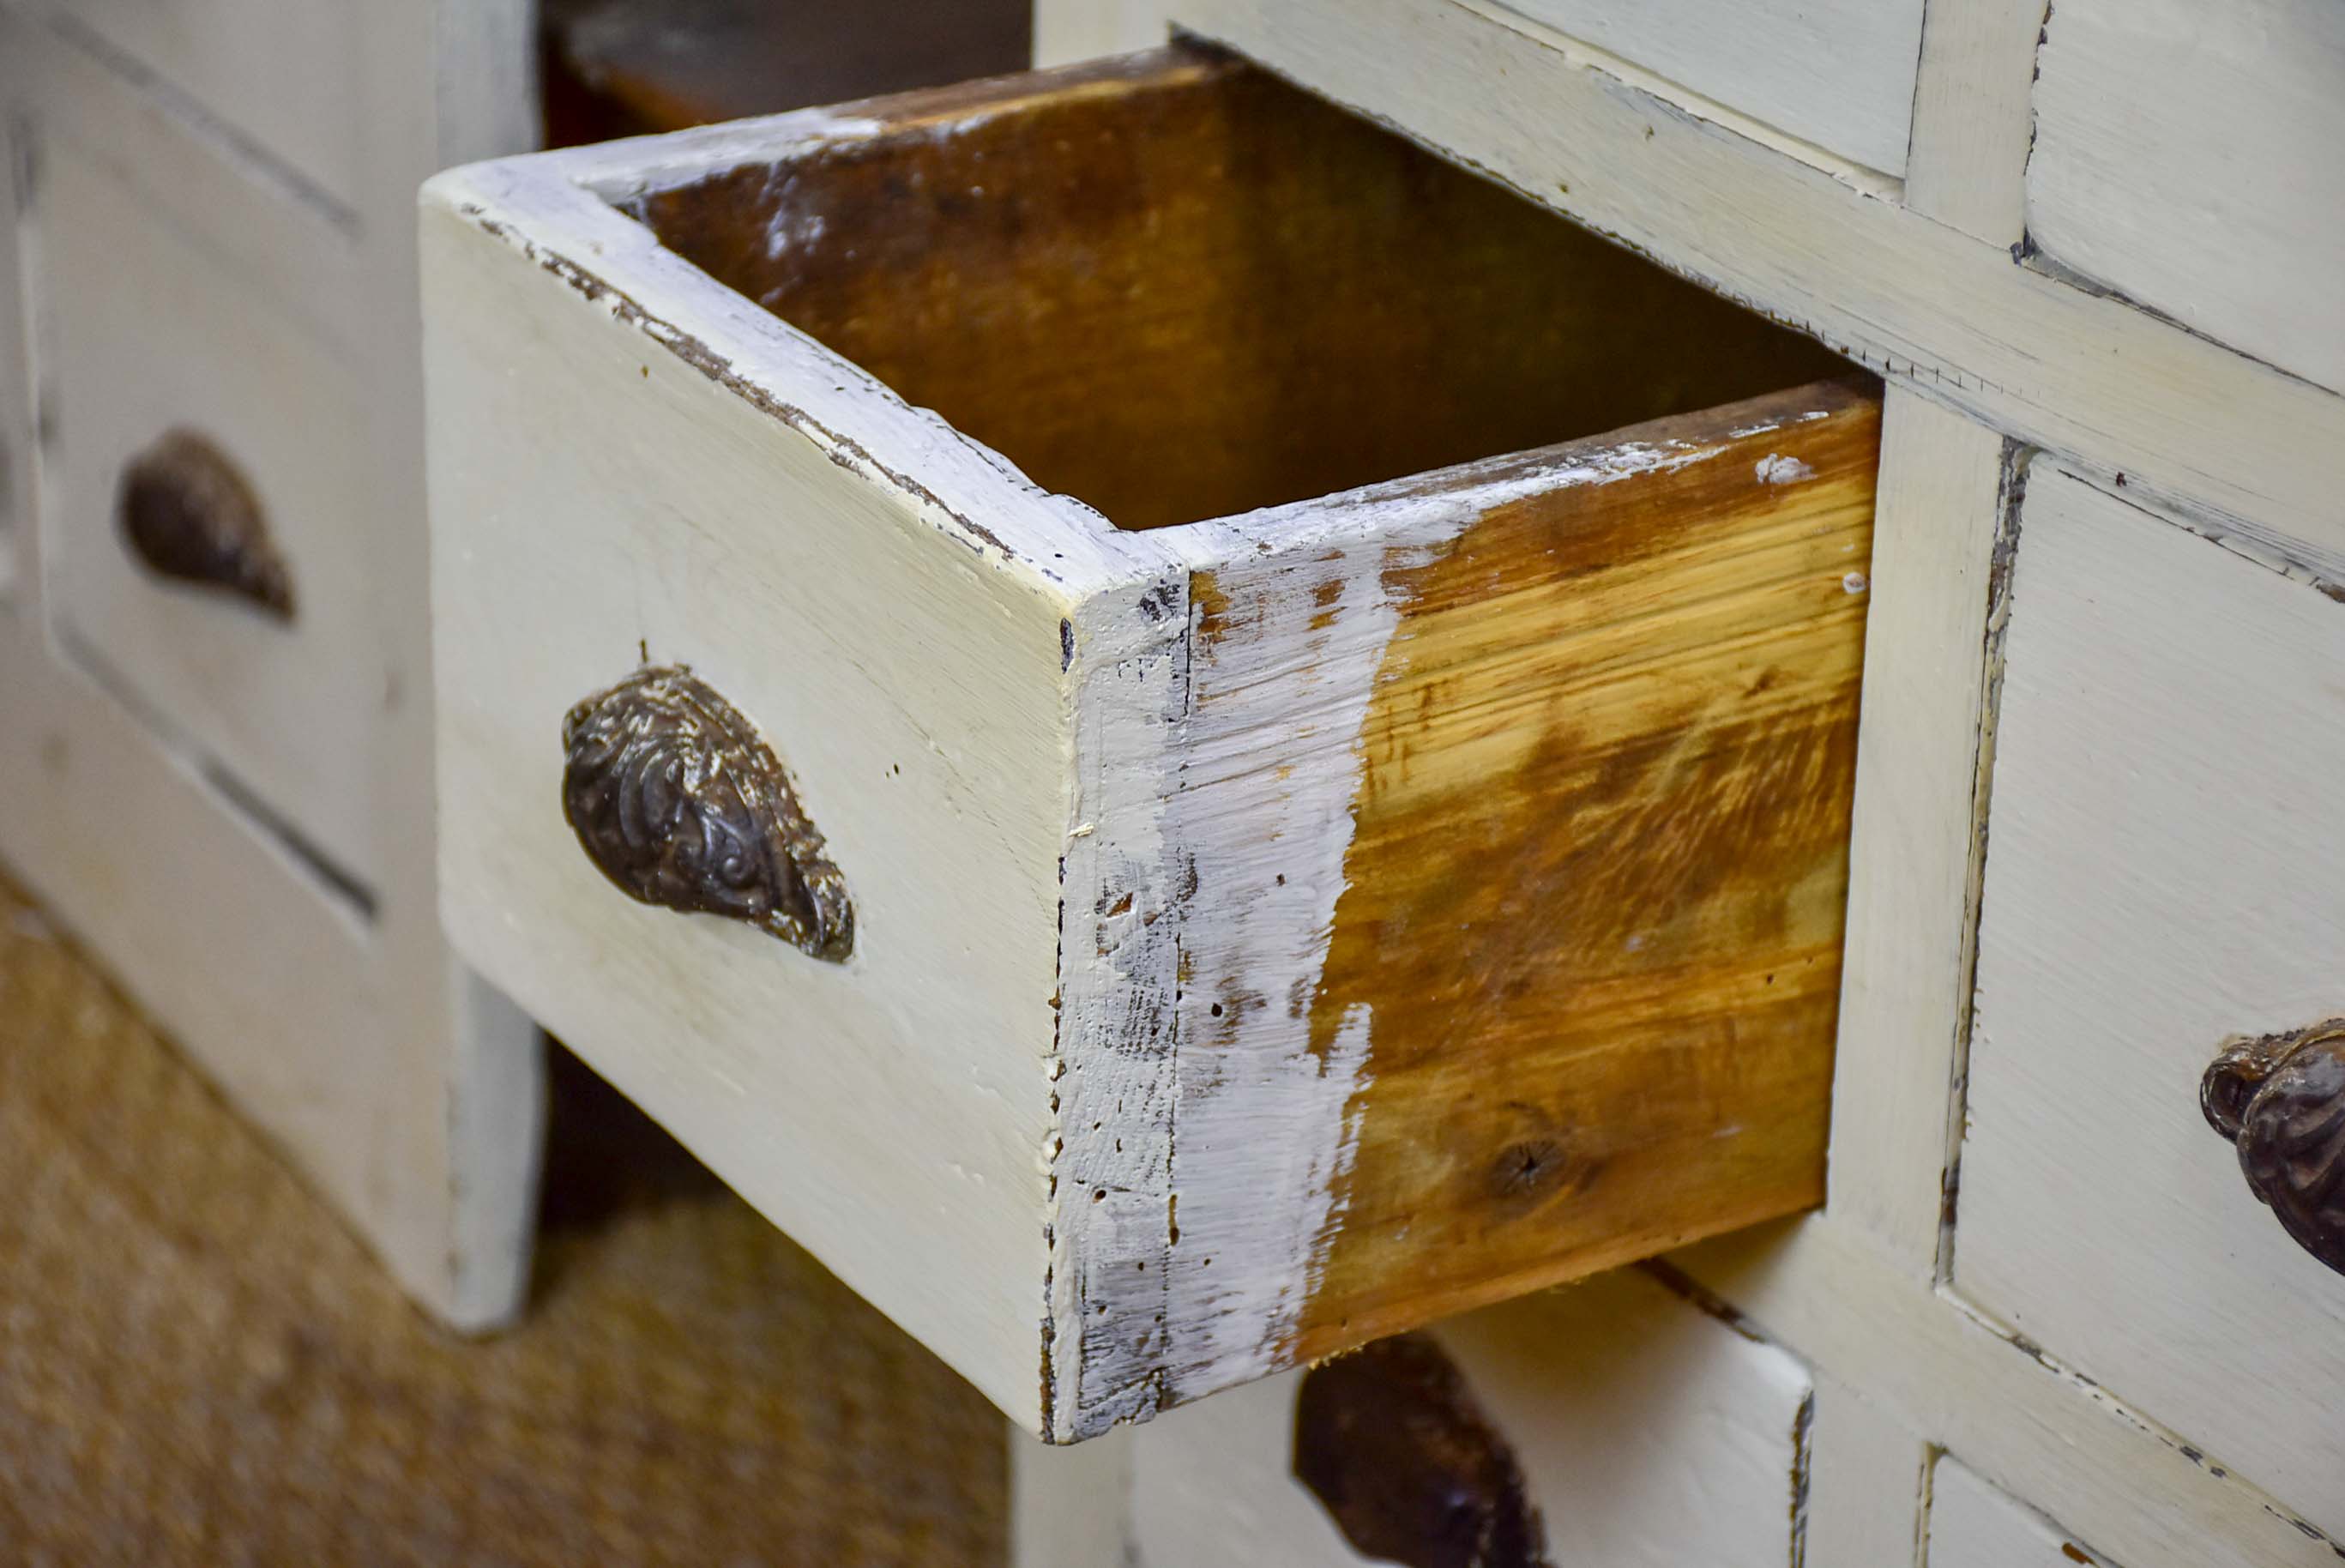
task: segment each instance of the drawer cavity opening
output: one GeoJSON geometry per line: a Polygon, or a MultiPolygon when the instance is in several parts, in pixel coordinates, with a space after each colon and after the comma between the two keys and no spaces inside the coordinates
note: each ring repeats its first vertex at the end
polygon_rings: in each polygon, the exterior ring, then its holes
{"type": "Polygon", "coordinates": [[[888,128],[773,163],[736,168],[624,204],[670,249],[1016,463],[1042,486],[1082,499],[1122,529],[1144,529],[1243,513],[1734,401],[1846,371],[1831,352],[1368,122],[1234,59],[1187,47],[1112,60],[1022,97],[985,82],[889,101],[888,128]]]}

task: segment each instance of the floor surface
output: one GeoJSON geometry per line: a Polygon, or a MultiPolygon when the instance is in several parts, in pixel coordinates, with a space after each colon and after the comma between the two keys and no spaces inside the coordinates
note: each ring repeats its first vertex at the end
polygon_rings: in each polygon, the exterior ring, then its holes
{"type": "Polygon", "coordinates": [[[558,1050],[537,1296],[526,1323],[492,1341],[469,1342],[437,1329],[407,1305],[355,1241],[129,1004],[15,891],[0,885],[0,1564],[69,1568],[362,1564],[522,1565],[996,1565],[1002,1558],[1005,1424],[978,1395],[767,1226],[638,1113],[558,1050]]]}

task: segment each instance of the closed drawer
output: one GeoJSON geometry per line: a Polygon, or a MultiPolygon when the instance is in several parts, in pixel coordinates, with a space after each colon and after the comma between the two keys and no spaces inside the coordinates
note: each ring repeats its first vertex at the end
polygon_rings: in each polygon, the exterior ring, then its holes
{"type": "Polygon", "coordinates": [[[1899,177],[1905,169],[1923,26],[1923,0],[1751,0],[1727,6],[1703,0],[1512,0],[1508,8],[1623,57],[1671,83],[1849,161],[1899,177]]]}
{"type": "Polygon", "coordinates": [[[1993,1314],[2335,1536],[2345,1531],[2334,1480],[2345,1460],[2345,1281],[2293,1241],[2249,1188],[2239,1157],[2201,1115],[2201,1078],[2227,1037],[2289,1031],[2345,1011],[2345,804],[2335,781],[2345,718],[2345,607],[2319,589],[2137,510],[2121,499],[2040,463],[2028,479],[2014,571],[1995,759],[1954,1261],[1956,1287],[1993,1314]]]}
{"type": "Polygon", "coordinates": [[[1813,1387],[1795,1358],[1707,1317],[1635,1270],[1491,1308],[1177,1412],[1133,1437],[1130,1528],[1138,1560],[1152,1568],[1213,1568],[1237,1563],[1335,1568],[1370,1563],[1603,1564],[1605,1568],[1771,1568],[1800,1562],[1813,1387]]]}
{"type": "Polygon", "coordinates": [[[2133,300],[2202,334],[2334,391],[2345,392],[2345,300],[2335,286],[2335,259],[2345,248],[2345,162],[2321,154],[2345,138],[2345,13],[2329,0],[2251,0],[2213,8],[2181,0],[2065,0],[2046,16],[2033,98],[2034,136],[2026,166],[2027,239],[2046,262],[2133,300]]]}
{"type": "Polygon", "coordinates": [[[2051,1520],[1979,1477],[1951,1456],[1941,1454],[1933,1465],[1924,1568],[2070,1568],[2078,1563],[2117,1568],[2108,1559],[2087,1551],[2051,1520]]]}
{"type": "Polygon", "coordinates": [[[1264,76],[1215,56],[1177,54],[458,171],[429,188],[425,242],[446,913],[460,947],[782,1225],[1028,1425],[1066,1439],[1437,1317],[1818,1199],[1878,409],[1864,389],[1832,382],[1753,397],[1836,367],[1829,356],[1264,76]]]}
{"type": "Polygon", "coordinates": [[[294,0],[32,0],[33,10],[50,14],[57,29],[76,46],[106,60],[117,75],[160,79],[148,89],[190,101],[248,155],[258,154],[279,178],[288,176],[346,219],[363,197],[366,19],[363,8],[294,0]]]}
{"type": "Polygon", "coordinates": [[[340,351],[281,312],[269,286],[165,212],[121,170],[62,136],[46,141],[33,219],[51,440],[47,605],[58,639],[147,721],[170,735],[360,897],[378,872],[372,803],[374,721],[397,692],[378,615],[379,590],[368,563],[374,513],[367,388],[340,351]]]}

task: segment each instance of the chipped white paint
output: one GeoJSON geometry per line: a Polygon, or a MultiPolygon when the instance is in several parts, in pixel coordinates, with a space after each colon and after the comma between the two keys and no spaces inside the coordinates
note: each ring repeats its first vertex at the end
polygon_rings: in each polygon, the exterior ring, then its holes
{"type": "Polygon", "coordinates": [[[1172,832],[1195,890],[1180,909],[1179,937],[1187,975],[1179,998],[1177,1093],[1170,1176],[1179,1195],[1180,1245],[1170,1249],[1170,1311],[1153,1357],[1129,1365],[1170,1365],[1164,1398],[1184,1399],[1271,1369],[1316,1285],[1339,1218],[1335,1196],[1347,1170],[1375,1018],[1365,1006],[1348,1010],[1324,1052],[1312,1049],[1311,1006],[1326,959],[1364,769],[1360,736],[1402,608],[1387,584],[1433,555],[1475,520],[1514,499],[1577,486],[1614,484],[1701,462],[1721,449],[1697,442],[1627,440],[1554,455],[1512,456],[1154,535],[1211,573],[1212,600],[1193,603],[1193,623],[1211,612],[1222,624],[1193,636],[1172,832]]]}
{"type": "Polygon", "coordinates": [[[1760,483],[1772,484],[1788,484],[1813,477],[1813,469],[1801,459],[1771,453],[1755,465],[1755,475],[1760,483]]]}
{"type": "Polygon", "coordinates": [[[1053,1051],[1045,1065],[1056,1107],[1049,1188],[1050,1290],[1047,1419],[1053,1438],[1077,1437],[1079,1412],[1098,1411],[1086,1426],[1148,1415],[1162,1401],[1158,1367],[1170,1286],[1168,1258],[1174,1226],[1175,997],[1183,880],[1166,813],[1175,787],[1177,728],[1187,699],[1189,610],[1188,575],[1179,570],[1077,607],[1068,624],[1074,722],[1061,908],[1061,1010],[1053,1051]],[[1091,1050],[1100,1041],[1120,1041],[1120,1050],[1091,1050]]]}
{"type": "Polygon", "coordinates": [[[453,172],[427,192],[434,404],[450,925],[490,972],[836,1271],[923,1339],[1030,1429],[1073,1440],[1280,1366],[1335,1228],[1376,1019],[1356,1007],[1315,1048],[1307,1008],[1325,962],[1362,777],[1361,729],[1401,613],[1388,577],[1504,501],[1573,485],[1616,485],[1707,459],[1715,443],[1639,439],[1508,458],[1187,527],[1122,534],[676,257],[611,205],[725,168],[772,168],[809,148],[873,134],[864,120],[804,114],[453,172]],[[551,765],[549,716],[625,670],[640,638],[656,657],[689,661],[775,738],[858,901],[858,954],[834,971],[749,933],[614,900],[527,782],[551,765]],[[806,1033],[855,1044],[809,1054],[806,1033]]]}
{"type": "Polygon", "coordinates": [[[1372,1020],[1355,1011],[1324,1056],[1312,1051],[1311,1007],[1328,951],[1364,766],[1357,741],[1399,612],[1383,586],[1390,547],[1405,555],[1419,541],[1394,535],[1312,551],[1286,547],[1255,564],[1241,559],[1215,571],[1214,588],[1226,626],[1218,636],[1193,632],[1190,706],[1176,809],[1197,890],[1183,916],[1181,941],[1189,972],[1182,993],[1178,1140],[1184,1245],[1174,1252],[1176,1367],[1200,1380],[1261,1375],[1312,1293],[1314,1256],[1330,1220],[1334,1183],[1345,1164],[1345,1112],[1360,1088],[1372,1020]]]}
{"type": "Polygon", "coordinates": [[[695,182],[713,169],[781,163],[823,148],[867,140],[885,128],[879,121],[837,108],[816,106],[778,114],[693,127],[655,137],[580,146],[539,155],[543,167],[612,205],[619,206],[695,182]]]}

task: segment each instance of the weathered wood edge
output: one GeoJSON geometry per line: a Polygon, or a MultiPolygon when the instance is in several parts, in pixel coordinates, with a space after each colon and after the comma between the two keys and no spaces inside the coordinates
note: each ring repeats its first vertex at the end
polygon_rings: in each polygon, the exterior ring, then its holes
{"type": "MultiPolygon", "coordinates": [[[[1341,1168],[1288,1141],[1233,1136],[1233,1127],[1193,1129],[1217,1151],[1210,1182],[1179,1165],[1180,1110],[1195,1110],[1197,1084],[1183,1084],[1178,1003],[1183,989],[1211,990],[1216,967],[1287,959],[1300,980],[1323,963],[1359,782],[1357,756],[1319,779],[1282,778],[1262,807],[1294,845],[1274,884],[1197,896],[1219,822],[1183,807],[1179,774],[1213,756],[1216,732],[1190,702],[1191,576],[1245,564],[1340,558],[1360,586],[1337,641],[1269,677],[1352,688],[1357,724],[1400,611],[1383,582],[1391,549],[1433,549],[1508,500],[1578,484],[1603,484],[1715,456],[1734,442],[1869,398],[1831,382],[1587,438],[1151,534],[1183,563],[1148,586],[1097,595],[1068,620],[1074,743],[1069,848],[1061,871],[1061,1014],[1052,1077],[1061,1132],[1051,1149],[1051,1268],[1042,1374],[1050,1440],[1076,1441],[1288,1364],[1287,1339],[1309,1299],[1315,1247],[1341,1168]],[[1210,1274],[1172,1253],[1183,1229],[1212,1237],[1218,1263],[1210,1274]]],[[[1351,1089],[1295,1049],[1315,1081],[1252,1085],[1284,1105],[1310,1096],[1339,1136],[1351,1089]]]]}
{"type": "Polygon", "coordinates": [[[1186,708],[1191,615],[1189,574],[1176,568],[1152,582],[1088,599],[1066,622],[1071,728],[1069,835],[1061,862],[1061,935],[1057,1033],[1047,1072],[1059,1129],[1047,1154],[1049,1257],[1041,1373],[1046,1438],[1058,1442],[1092,1437],[1119,1421],[1146,1420],[1170,1402],[1162,1372],[1169,1342],[1170,1251],[1179,1226],[1173,1182],[1181,912],[1188,892],[1172,811],[1186,708]]]}
{"type": "MultiPolygon", "coordinates": [[[[1168,559],[1151,535],[1121,533],[1083,503],[1041,488],[1002,455],[960,433],[930,410],[913,408],[875,378],[663,247],[654,233],[614,207],[600,191],[645,188],[652,178],[682,182],[747,162],[785,160],[830,142],[880,134],[892,127],[818,110],[684,134],[472,165],[442,173],[423,186],[422,201],[481,229],[822,450],[835,462],[903,496],[935,527],[995,565],[1026,574],[1068,600],[1149,575],[1168,559]]],[[[969,115],[998,112],[999,98],[982,100],[969,115]]],[[[1199,68],[1175,56],[1174,70],[1199,68]]]]}

